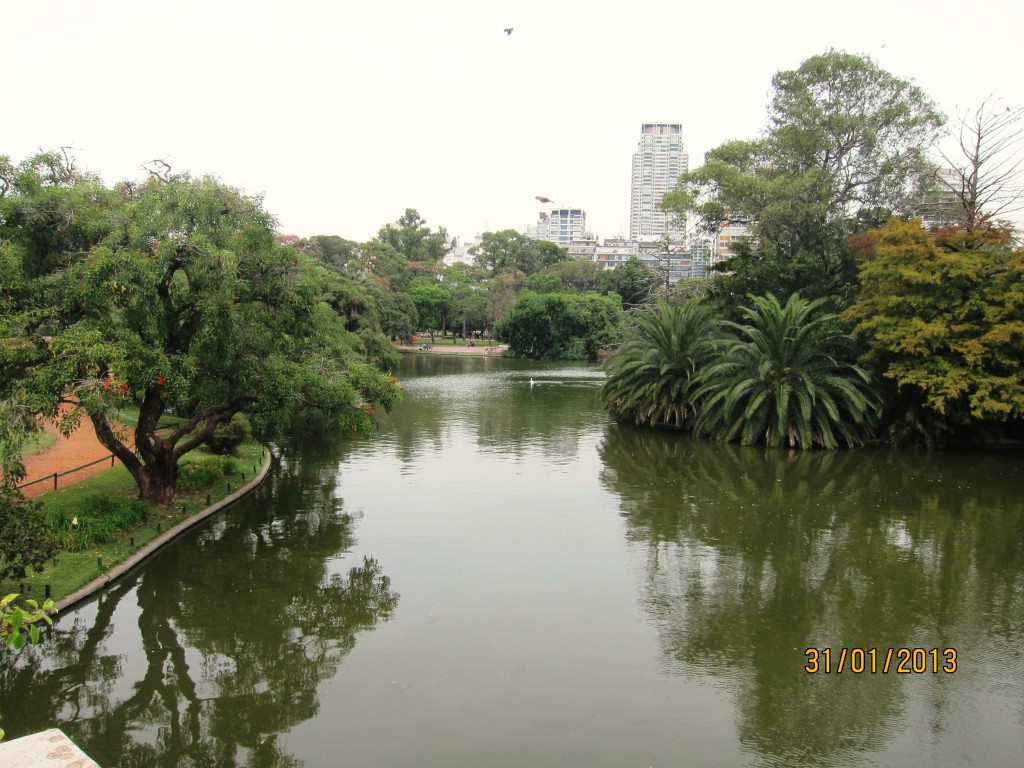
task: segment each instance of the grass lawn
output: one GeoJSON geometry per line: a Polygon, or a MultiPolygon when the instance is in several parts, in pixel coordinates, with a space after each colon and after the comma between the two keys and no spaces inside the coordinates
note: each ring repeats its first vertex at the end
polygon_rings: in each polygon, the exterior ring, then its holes
{"type": "MultiPolygon", "coordinates": [[[[443,337],[439,334],[435,336],[435,340],[431,342],[429,334],[416,333],[416,345],[427,343],[428,344],[432,343],[436,346],[468,346],[470,339],[455,339],[453,336],[449,335],[443,337]]],[[[475,346],[493,346],[497,343],[486,338],[473,340],[475,346]]]]}
{"type": "MultiPolygon", "coordinates": [[[[25,579],[0,583],[0,594],[18,592],[41,601],[45,594],[45,585],[50,584],[53,599],[58,600],[83,586],[102,573],[97,559],[102,557],[103,571],[125,559],[162,532],[207,506],[222,499],[252,479],[262,465],[264,446],[250,440],[240,446],[233,458],[238,472],[222,476],[205,486],[188,492],[179,490],[171,509],[150,505],[148,520],[129,530],[124,530],[110,542],[90,546],[83,550],[62,552],[40,573],[30,573],[25,579]]],[[[119,465],[62,489],[38,497],[49,517],[71,519],[85,497],[100,496],[115,500],[134,500],[138,498],[137,486],[126,469],[119,465]]],[[[210,455],[197,449],[184,457],[181,466],[209,459],[210,455]]]]}
{"type": "Polygon", "coordinates": [[[22,456],[34,455],[42,452],[53,446],[57,440],[57,436],[49,432],[41,430],[32,434],[26,442],[22,451],[22,456]]]}
{"type": "MultiPolygon", "coordinates": [[[[131,400],[115,412],[113,418],[118,421],[127,426],[137,426],[140,412],[140,405],[131,400]]],[[[164,413],[157,425],[157,429],[163,429],[176,426],[185,421],[184,418],[170,414],[164,413]]]]}

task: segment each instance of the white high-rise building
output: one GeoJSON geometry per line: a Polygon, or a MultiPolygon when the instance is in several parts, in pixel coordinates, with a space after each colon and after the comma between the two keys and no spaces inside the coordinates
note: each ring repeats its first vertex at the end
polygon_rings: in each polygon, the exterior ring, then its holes
{"type": "Polygon", "coordinates": [[[675,188],[679,175],[688,170],[688,154],[683,151],[682,123],[647,123],[642,125],[642,131],[637,150],[633,155],[630,215],[630,240],[639,241],[658,239],[667,233],[682,240],[684,236],[684,227],[674,226],[673,215],[667,214],[658,207],[664,195],[675,188]]]}

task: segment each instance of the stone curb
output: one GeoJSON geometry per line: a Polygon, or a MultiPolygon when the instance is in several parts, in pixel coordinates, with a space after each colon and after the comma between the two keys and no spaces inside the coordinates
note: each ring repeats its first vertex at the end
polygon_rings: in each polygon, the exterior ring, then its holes
{"type": "Polygon", "coordinates": [[[273,452],[268,449],[263,466],[258,474],[248,483],[226,497],[177,524],[149,542],[123,561],[113,566],[105,573],[71,594],[55,602],[58,615],[68,609],[86,600],[115,580],[122,577],[160,549],[192,527],[243,497],[260,485],[268,472],[274,457],[273,452]]]}

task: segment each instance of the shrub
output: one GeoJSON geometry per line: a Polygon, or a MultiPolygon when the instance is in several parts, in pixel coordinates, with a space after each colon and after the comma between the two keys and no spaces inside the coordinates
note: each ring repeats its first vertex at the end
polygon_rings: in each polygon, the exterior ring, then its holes
{"type": "Polygon", "coordinates": [[[218,456],[190,462],[180,466],[176,488],[180,491],[189,492],[198,490],[214,483],[223,477],[235,474],[239,471],[236,460],[229,456],[218,456]]]}
{"type": "Polygon", "coordinates": [[[205,445],[214,453],[227,454],[234,452],[239,445],[252,434],[250,422],[244,414],[236,413],[229,422],[219,424],[205,441],[205,445]]]}
{"type": "Polygon", "coordinates": [[[878,402],[870,387],[870,374],[851,362],[856,354],[852,338],[840,331],[835,314],[821,310],[823,299],[808,302],[794,293],[783,307],[773,295],[753,298],[754,308],[742,308],[747,324],[724,323],[739,336],[721,342],[721,352],[700,376],[705,383],[694,395],[703,401],[694,431],[723,440],[739,440],[744,446],[762,442],[772,447],[835,449],[841,442],[849,446],[860,445],[871,432],[877,418],[878,402]]]}
{"type": "Polygon", "coordinates": [[[140,500],[122,500],[100,495],[85,496],[75,507],[50,510],[47,523],[63,549],[70,551],[79,551],[93,545],[113,541],[121,532],[135,527],[148,519],[152,512],[151,506],[140,500]]]}
{"type": "Polygon", "coordinates": [[[601,399],[613,416],[651,425],[665,424],[680,427],[691,421],[696,412],[696,400],[694,395],[702,368],[709,363],[713,350],[713,341],[718,333],[719,323],[713,313],[694,299],[682,306],[672,306],[663,301],[656,306],[634,311],[632,315],[635,325],[629,338],[604,364],[608,377],[601,390],[601,399]]]}
{"type": "Polygon", "coordinates": [[[8,485],[0,484],[0,580],[11,578],[23,578],[30,569],[40,572],[44,564],[55,556],[57,543],[48,528],[45,517],[38,502],[32,502],[25,499],[20,492],[8,485]]]}

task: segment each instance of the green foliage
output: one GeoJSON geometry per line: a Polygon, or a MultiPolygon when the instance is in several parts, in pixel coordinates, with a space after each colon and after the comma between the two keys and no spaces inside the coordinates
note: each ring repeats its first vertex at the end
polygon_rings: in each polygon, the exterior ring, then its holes
{"type": "Polygon", "coordinates": [[[337,268],[344,268],[355,253],[359,244],[336,235],[317,235],[310,238],[318,247],[319,252],[315,254],[326,263],[337,268]]]}
{"type": "Polygon", "coordinates": [[[389,245],[410,261],[425,262],[439,262],[456,246],[456,241],[449,238],[447,231],[442,226],[436,233],[426,226],[426,220],[414,209],[408,208],[395,224],[387,224],[379,230],[377,238],[380,242],[389,245]]]}
{"type": "Polygon", "coordinates": [[[452,299],[451,317],[455,321],[461,323],[465,332],[472,330],[482,330],[488,326],[487,309],[487,296],[486,271],[479,267],[462,263],[457,263],[444,270],[443,281],[452,299]]]}
{"type": "Polygon", "coordinates": [[[124,531],[129,530],[146,521],[152,513],[152,507],[141,500],[127,500],[101,495],[85,496],[73,509],[59,508],[49,511],[47,523],[62,550],[76,552],[94,545],[112,542],[124,531]]]}
{"type": "Polygon", "coordinates": [[[819,311],[823,301],[809,302],[794,294],[783,307],[773,295],[754,299],[754,308],[743,308],[747,324],[724,323],[739,335],[722,341],[715,361],[703,371],[704,384],[695,395],[703,400],[695,431],[723,440],[739,440],[744,446],[764,442],[769,446],[808,449],[817,446],[834,450],[841,442],[851,447],[862,443],[874,425],[877,413],[876,398],[868,387],[871,376],[853,363],[854,349],[852,338],[840,331],[835,314],[819,311]]]}
{"type": "Polygon", "coordinates": [[[874,250],[861,266],[862,290],[856,302],[843,316],[866,346],[863,362],[877,367],[885,378],[894,382],[901,396],[893,403],[897,420],[906,412],[928,411],[932,418],[918,412],[921,433],[933,433],[944,426],[961,428],[974,422],[998,422],[1024,418],[1024,251],[1013,247],[1009,230],[996,228],[943,232],[933,237],[917,221],[907,222],[894,219],[870,235],[874,250]]]}
{"type": "Polygon", "coordinates": [[[535,293],[560,293],[565,291],[561,280],[554,274],[544,272],[529,275],[526,279],[524,285],[525,290],[529,290],[535,293]]]}
{"type": "Polygon", "coordinates": [[[20,492],[7,483],[0,483],[0,580],[25,577],[30,570],[37,572],[42,571],[43,565],[53,559],[57,551],[57,542],[51,533],[39,504],[25,499],[20,492]]]}
{"type": "Polygon", "coordinates": [[[648,267],[636,257],[631,257],[626,263],[612,270],[604,270],[601,279],[601,291],[606,293],[610,292],[618,294],[621,298],[624,308],[628,310],[647,302],[661,280],[656,272],[648,267]]]}
{"type": "Polygon", "coordinates": [[[205,445],[214,453],[227,454],[232,453],[245,440],[251,437],[252,432],[250,423],[243,413],[236,413],[229,422],[218,424],[206,439],[205,445]]]}
{"type": "MultiPolygon", "coordinates": [[[[38,644],[40,640],[39,623],[44,622],[48,625],[52,625],[51,615],[56,613],[53,600],[48,598],[42,605],[32,599],[23,600],[24,606],[18,604],[17,599],[19,595],[15,593],[5,596],[0,602],[0,641],[13,650],[20,650],[24,645],[26,632],[32,645],[38,644]]],[[[0,739],[3,739],[3,732],[0,728],[0,739]]]]}
{"type": "Polygon", "coordinates": [[[481,242],[470,249],[477,265],[490,271],[492,275],[502,272],[514,272],[519,271],[529,275],[567,259],[567,251],[556,244],[548,241],[533,240],[514,230],[504,230],[497,232],[485,232],[481,237],[481,242]]]}
{"type": "Polygon", "coordinates": [[[569,258],[546,267],[542,274],[556,276],[565,290],[581,293],[594,292],[607,292],[602,289],[602,280],[606,271],[602,265],[588,259],[569,258]]]}
{"type": "Polygon", "coordinates": [[[699,373],[712,359],[719,321],[706,305],[691,301],[682,306],[672,306],[663,301],[656,306],[630,313],[634,324],[626,340],[605,363],[607,378],[601,390],[601,400],[612,415],[653,426],[664,424],[681,427],[697,415],[695,392],[700,382],[699,373]]]}
{"type": "Polygon", "coordinates": [[[711,295],[723,310],[738,306],[747,294],[787,296],[797,292],[808,298],[828,298],[835,308],[847,307],[856,292],[856,266],[847,237],[884,222],[892,212],[912,212],[921,204],[920,188],[932,169],[926,154],[943,120],[922,90],[882,69],[871,59],[833,50],[805,60],[798,69],[775,74],[765,135],[754,141],[731,141],[707,153],[703,166],[682,176],[677,190],[665,196],[663,206],[678,213],[693,212],[707,231],[716,232],[723,223],[742,223],[752,227],[752,241],[716,269],[722,272],[711,295]]]}
{"type": "Polygon", "coordinates": [[[432,332],[445,326],[449,318],[452,307],[452,297],[445,287],[431,282],[424,278],[417,278],[411,283],[408,295],[416,308],[420,327],[432,332]]]}
{"type": "Polygon", "coordinates": [[[617,296],[603,296],[591,293],[582,295],[557,293],[551,294],[538,294],[524,290],[514,304],[495,325],[496,338],[509,343],[509,354],[536,359],[595,359],[599,349],[609,345],[615,340],[623,310],[617,296]]]}
{"type": "MultiPolygon", "coordinates": [[[[26,599],[23,606],[17,603],[18,593],[6,595],[0,602],[0,640],[9,648],[16,651],[24,647],[26,631],[30,643],[36,645],[41,641],[39,623],[44,622],[48,625],[52,625],[51,615],[57,612],[52,599],[47,598],[42,605],[32,599],[26,599]]],[[[0,727],[0,741],[5,737],[5,731],[0,727]]]]}
{"type": "Polygon", "coordinates": [[[107,190],[92,179],[69,174],[53,185],[44,184],[36,167],[28,162],[0,200],[0,240],[4,261],[14,264],[9,310],[3,317],[4,356],[13,373],[0,376],[0,401],[55,421],[67,432],[89,417],[100,439],[130,470],[144,498],[167,504],[173,499],[176,463],[237,412],[247,412],[256,433],[271,437],[285,429],[302,409],[312,408],[326,427],[365,432],[373,426],[365,411],[367,405],[391,403],[398,388],[364,359],[389,360],[374,313],[376,297],[357,275],[344,275],[318,260],[275,242],[273,219],[258,200],[211,178],[194,179],[185,174],[107,190]],[[112,416],[129,394],[142,401],[134,441],[138,454],[128,448],[129,436],[117,434],[112,416]],[[188,420],[170,433],[156,435],[161,416],[170,407],[188,420]],[[71,409],[61,418],[62,404],[71,409]]]}

